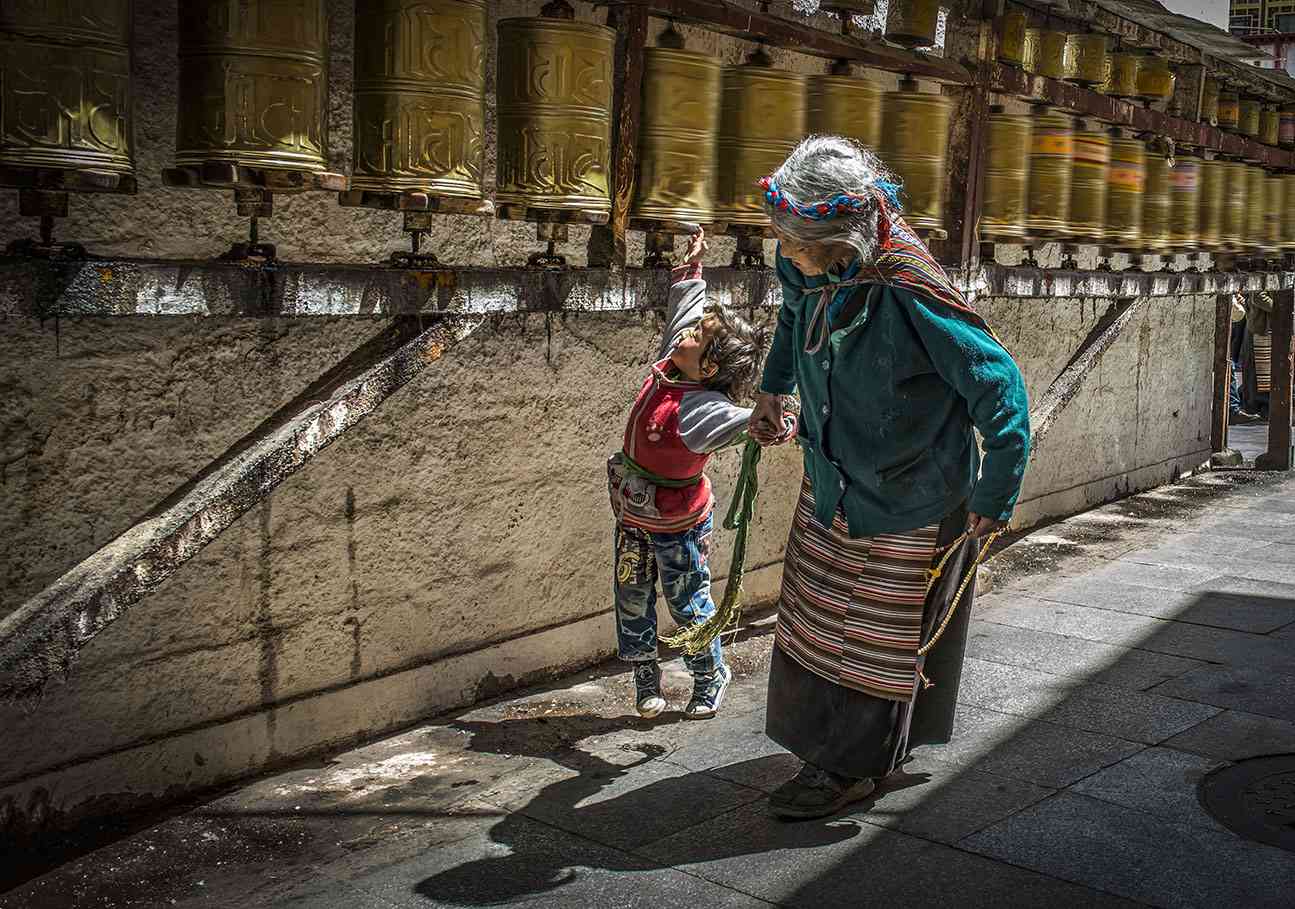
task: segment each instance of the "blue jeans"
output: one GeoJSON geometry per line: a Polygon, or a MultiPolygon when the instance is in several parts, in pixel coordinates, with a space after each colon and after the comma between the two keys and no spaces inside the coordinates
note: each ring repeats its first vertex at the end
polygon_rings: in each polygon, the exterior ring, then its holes
{"type": "MultiPolygon", "coordinates": [[[[659,578],[670,614],[680,626],[700,624],[714,613],[715,605],[711,597],[708,558],[712,535],[712,519],[709,515],[702,523],[685,532],[672,534],[652,533],[633,527],[616,527],[614,594],[618,648],[621,659],[633,662],[657,659],[656,585],[659,578]]],[[[717,637],[706,652],[684,658],[685,665],[694,675],[714,673],[723,664],[720,641],[717,637]]]]}

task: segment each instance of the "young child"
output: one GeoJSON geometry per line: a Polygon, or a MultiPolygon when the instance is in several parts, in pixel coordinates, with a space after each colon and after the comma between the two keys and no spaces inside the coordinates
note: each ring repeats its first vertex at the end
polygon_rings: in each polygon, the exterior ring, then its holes
{"type": "MultiPolygon", "coordinates": [[[[690,238],[685,263],[674,270],[668,300],[667,324],[658,356],[632,407],[624,435],[623,450],[608,460],[609,490],[616,519],[615,608],[619,657],[634,664],[637,712],[644,717],[658,716],[665,708],[657,659],[656,581],[659,577],[670,613],[680,626],[703,623],[714,611],[708,561],[711,546],[713,493],[704,469],[711,453],[739,439],[752,411],[734,402],[746,399],[758,378],[765,334],[721,306],[706,306],[700,261],[708,245],[701,229],[690,238]]],[[[732,676],[716,639],[707,651],[684,659],[694,678],[694,689],[684,715],[695,720],[715,716],[732,676]]]]}

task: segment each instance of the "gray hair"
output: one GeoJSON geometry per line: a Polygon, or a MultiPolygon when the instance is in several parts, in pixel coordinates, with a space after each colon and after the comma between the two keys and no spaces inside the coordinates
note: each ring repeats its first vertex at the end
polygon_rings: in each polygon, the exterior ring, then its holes
{"type": "Polygon", "coordinates": [[[803,139],[772,176],[781,191],[803,205],[819,202],[843,192],[859,195],[865,200],[861,209],[819,221],[807,220],[787,211],[778,210],[765,198],[764,207],[778,232],[799,241],[811,243],[836,242],[852,246],[865,262],[873,261],[877,252],[878,202],[874,191],[879,183],[898,183],[876,155],[851,139],[839,136],[815,136],[803,139]]]}

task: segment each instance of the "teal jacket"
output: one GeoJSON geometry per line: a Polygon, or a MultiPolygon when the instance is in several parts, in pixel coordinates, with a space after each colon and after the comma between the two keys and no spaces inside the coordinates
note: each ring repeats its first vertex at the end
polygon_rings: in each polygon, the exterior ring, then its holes
{"type": "Polygon", "coordinates": [[[901,532],[937,522],[964,503],[971,512],[1004,520],[1012,515],[1028,458],[1030,436],[1027,393],[1017,363],[989,333],[948,307],[905,289],[873,283],[840,290],[839,294],[866,294],[863,306],[848,323],[833,330],[828,341],[813,355],[806,352],[806,331],[819,295],[801,296],[802,289],[827,283],[828,276],[807,277],[779,254],[776,265],[784,297],[760,390],[785,395],[798,388],[802,409],[799,433],[806,473],[813,485],[818,523],[828,527],[839,507],[844,512],[851,538],[901,532]],[[983,471],[972,427],[981,433],[985,453],[983,471]]]}

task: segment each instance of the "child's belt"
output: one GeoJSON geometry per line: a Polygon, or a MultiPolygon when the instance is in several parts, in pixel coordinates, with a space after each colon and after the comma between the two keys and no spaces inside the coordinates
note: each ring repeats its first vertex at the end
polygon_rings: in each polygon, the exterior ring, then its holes
{"type": "Polygon", "coordinates": [[[697,484],[703,477],[703,473],[699,473],[689,478],[681,479],[667,478],[659,475],[645,468],[632,459],[628,454],[622,451],[622,466],[626,473],[641,477],[659,486],[669,488],[685,488],[697,484]]]}

